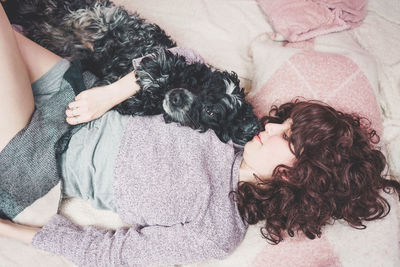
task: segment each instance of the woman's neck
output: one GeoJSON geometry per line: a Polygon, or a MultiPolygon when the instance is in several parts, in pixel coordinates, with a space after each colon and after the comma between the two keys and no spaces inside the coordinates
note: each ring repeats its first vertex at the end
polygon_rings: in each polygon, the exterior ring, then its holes
{"type": "Polygon", "coordinates": [[[255,179],[254,175],[254,171],[248,166],[244,160],[243,159],[240,165],[239,172],[239,182],[253,182],[255,179]]]}

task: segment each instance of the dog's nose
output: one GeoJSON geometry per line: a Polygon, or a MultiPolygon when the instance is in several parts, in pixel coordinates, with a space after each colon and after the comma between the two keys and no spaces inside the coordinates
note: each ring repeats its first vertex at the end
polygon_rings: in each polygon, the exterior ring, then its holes
{"type": "Polygon", "coordinates": [[[184,98],[184,92],[180,90],[176,90],[172,92],[171,92],[170,96],[170,100],[173,105],[177,107],[178,107],[182,106],[184,98]]]}

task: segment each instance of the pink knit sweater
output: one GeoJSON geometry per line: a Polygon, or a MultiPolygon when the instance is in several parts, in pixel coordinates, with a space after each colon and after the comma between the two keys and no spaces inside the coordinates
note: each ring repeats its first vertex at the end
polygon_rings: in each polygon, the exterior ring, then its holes
{"type": "Polygon", "coordinates": [[[79,266],[125,266],[183,264],[213,258],[222,258],[230,254],[239,244],[243,238],[247,227],[242,220],[235,203],[228,193],[237,188],[239,167],[242,157],[240,151],[236,153],[232,142],[226,144],[221,142],[212,130],[201,133],[174,123],[166,124],[160,115],[147,117],[131,117],[128,122],[116,161],[113,186],[117,211],[123,222],[133,226],[129,228],[121,228],[116,231],[76,225],[61,215],[55,215],[34,237],[32,242],[35,247],[63,256],[79,266]]]}

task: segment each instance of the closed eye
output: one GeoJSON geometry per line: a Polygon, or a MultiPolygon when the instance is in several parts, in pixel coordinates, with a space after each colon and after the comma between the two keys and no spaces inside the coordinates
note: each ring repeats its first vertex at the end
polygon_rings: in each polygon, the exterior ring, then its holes
{"type": "Polygon", "coordinates": [[[289,140],[289,136],[285,133],[287,132],[283,132],[282,136],[284,140],[288,140],[287,141],[289,140]]]}

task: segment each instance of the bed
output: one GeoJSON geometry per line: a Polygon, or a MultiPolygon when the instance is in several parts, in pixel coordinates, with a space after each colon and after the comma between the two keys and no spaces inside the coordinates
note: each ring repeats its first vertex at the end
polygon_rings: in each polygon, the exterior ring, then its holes
{"type": "MultiPolygon", "coordinates": [[[[205,58],[206,62],[220,69],[232,70],[237,73],[248,95],[249,100],[253,101],[258,115],[266,111],[262,106],[276,104],[268,96],[279,97],[283,89],[278,92],[271,91],[276,87],[279,72],[284,69],[285,64],[294,64],[293,55],[307,58],[308,52],[297,54],[300,50],[289,50],[300,48],[307,52],[307,43],[290,44],[282,53],[271,38],[274,32],[271,22],[256,1],[250,0],[115,0],[115,2],[137,12],[150,21],[158,24],[182,46],[192,48],[205,58]]],[[[351,105],[371,108],[372,115],[380,114],[372,119],[372,124],[377,126],[382,134],[381,144],[390,164],[390,174],[400,178],[400,84],[400,2],[396,0],[379,1],[372,0],[368,3],[366,17],[361,25],[350,30],[325,35],[315,38],[313,45],[322,53],[328,53],[346,57],[350,61],[342,63],[346,66],[353,64],[358,73],[365,74],[360,79],[369,84],[372,93],[366,97],[364,103],[355,103],[351,105]],[[372,96],[377,102],[371,101],[372,96]]],[[[327,227],[322,237],[312,241],[299,238],[294,238],[277,246],[268,245],[261,236],[258,225],[250,226],[243,242],[233,254],[224,260],[211,260],[186,266],[363,266],[400,266],[400,214],[398,201],[391,199],[392,211],[385,220],[368,223],[365,232],[354,229],[339,221],[332,227],[327,227]]],[[[74,265],[64,259],[8,239],[0,238],[0,266],[51,266],[70,267],[74,265]]],[[[112,228],[123,226],[118,216],[110,211],[96,210],[83,200],[69,199],[61,202],[61,213],[78,224],[112,228]]],[[[58,185],[17,217],[15,221],[37,225],[43,225],[57,209],[59,190],[58,185]]],[[[352,92],[350,85],[344,93],[352,92]]],[[[345,97],[340,92],[336,97],[345,97]]],[[[336,60],[336,57],[323,60],[336,60]]]]}

